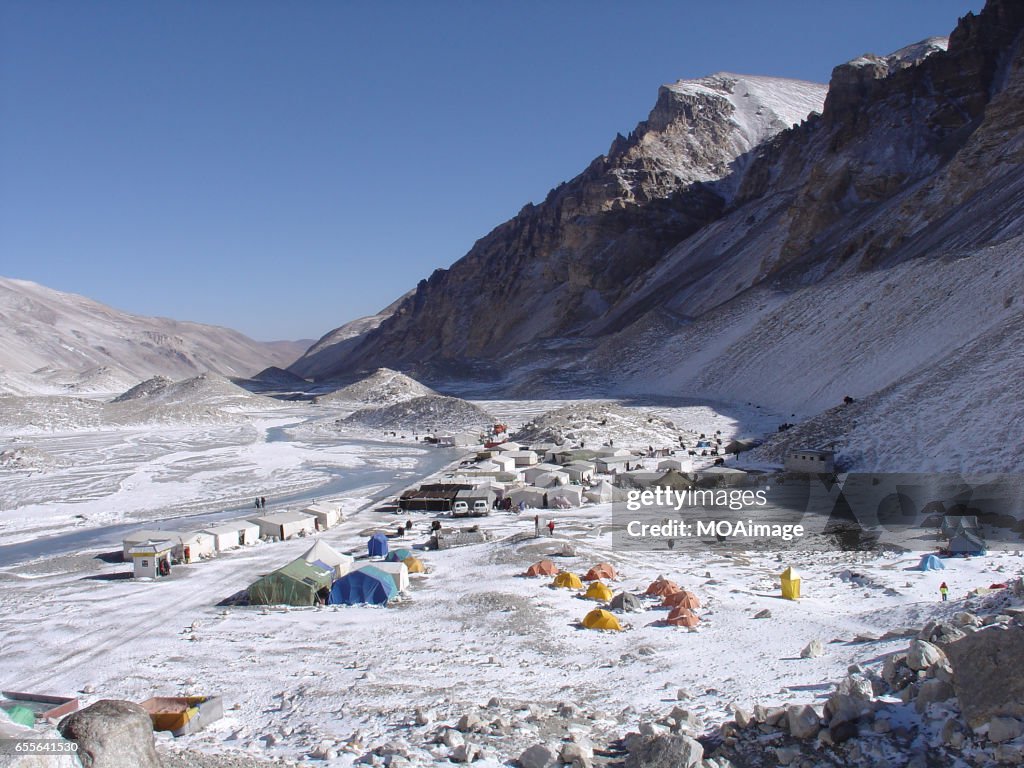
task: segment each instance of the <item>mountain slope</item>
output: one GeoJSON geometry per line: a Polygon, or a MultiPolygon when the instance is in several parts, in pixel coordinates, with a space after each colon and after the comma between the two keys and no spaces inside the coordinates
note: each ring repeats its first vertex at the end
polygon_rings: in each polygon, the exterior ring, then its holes
{"type": "Polygon", "coordinates": [[[492,359],[543,337],[585,336],[600,331],[601,317],[631,293],[631,285],[678,242],[718,217],[740,184],[746,152],[821,106],[825,86],[797,81],[723,74],[661,87],[654,109],[629,137],[617,136],[606,156],[599,157],[578,177],[552,191],[541,205],[527,205],[518,216],[493,230],[448,270],[437,270],[375,327],[350,337],[327,354],[319,347],[291,367],[297,374],[324,377],[382,365],[403,366],[426,360],[435,362],[492,359]]]}
{"type": "Polygon", "coordinates": [[[288,366],[295,348],[276,342],[262,344],[226,328],[127,314],[81,296],[59,292],[28,281],[0,278],[0,369],[20,375],[16,378],[26,389],[69,388],[63,373],[101,369],[117,383],[114,388],[120,390],[126,378],[134,382],[158,374],[179,379],[208,371],[230,376],[250,375],[270,365],[288,366]],[[39,370],[37,377],[25,376],[39,370]]]}

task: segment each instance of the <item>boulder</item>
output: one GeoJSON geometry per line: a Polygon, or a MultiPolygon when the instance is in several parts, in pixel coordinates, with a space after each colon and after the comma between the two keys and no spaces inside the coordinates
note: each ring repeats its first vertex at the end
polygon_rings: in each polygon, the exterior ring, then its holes
{"type": "Polygon", "coordinates": [[[581,738],[575,741],[570,741],[563,744],[560,751],[559,758],[563,764],[572,764],[577,762],[592,761],[594,754],[593,745],[585,738],[581,738]]]}
{"type": "Polygon", "coordinates": [[[477,732],[483,729],[485,725],[484,721],[475,713],[467,713],[461,717],[457,725],[457,730],[464,733],[477,732]]]}
{"type": "Polygon", "coordinates": [[[696,740],[686,735],[661,735],[644,737],[636,741],[625,761],[625,768],[693,768],[701,763],[703,756],[703,746],[696,740]]]}
{"type": "Polygon", "coordinates": [[[815,639],[810,641],[800,653],[800,658],[816,658],[824,655],[825,651],[823,644],[820,640],[815,639]]]}
{"type": "Polygon", "coordinates": [[[523,768],[547,768],[556,762],[557,758],[556,752],[552,748],[545,744],[537,744],[528,748],[521,753],[518,759],[518,764],[523,768]]]}
{"type": "Polygon", "coordinates": [[[920,686],[915,701],[915,708],[918,713],[923,713],[927,710],[928,705],[932,703],[945,701],[953,697],[955,693],[953,687],[950,683],[940,679],[936,678],[924,681],[920,686]]]}
{"type": "Polygon", "coordinates": [[[871,682],[862,675],[849,675],[838,684],[836,689],[830,696],[826,704],[826,714],[830,724],[833,728],[840,723],[855,721],[873,711],[873,688],[871,682]]]}
{"type": "Polygon", "coordinates": [[[701,724],[699,717],[693,713],[678,706],[675,706],[668,716],[676,722],[677,729],[692,731],[697,730],[701,724]]]}
{"type": "Polygon", "coordinates": [[[938,645],[946,645],[956,641],[964,637],[968,633],[959,627],[946,622],[933,621],[926,624],[918,634],[917,638],[938,645]]]}
{"type": "Polygon", "coordinates": [[[465,739],[459,731],[451,728],[444,728],[440,735],[438,741],[451,749],[455,749],[465,743],[465,739]]]}
{"type": "Polygon", "coordinates": [[[464,743],[454,749],[451,754],[450,761],[458,763],[470,763],[481,757],[481,753],[480,747],[471,743],[464,743]]]}
{"type": "Polygon", "coordinates": [[[792,705],[787,708],[787,723],[790,734],[797,739],[810,739],[816,737],[820,729],[820,719],[814,708],[808,705],[792,705]]]}
{"type": "Polygon", "coordinates": [[[907,652],[907,664],[911,669],[916,671],[928,669],[934,665],[946,660],[946,654],[939,648],[930,642],[919,639],[911,640],[910,646],[907,652]]]}
{"type": "Polygon", "coordinates": [[[84,768],[160,768],[161,763],[155,749],[151,717],[141,706],[127,701],[104,699],[69,715],[59,722],[58,729],[63,737],[77,742],[79,747],[78,754],[84,768]]]}
{"type": "Polygon", "coordinates": [[[1024,723],[1015,718],[998,716],[990,719],[989,724],[988,739],[993,742],[999,743],[1012,740],[1024,734],[1024,723]]]}
{"type": "Polygon", "coordinates": [[[1024,657],[1024,627],[1012,624],[993,626],[965,636],[947,648],[954,675],[953,685],[963,715],[972,728],[978,728],[995,716],[1024,717],[1024,675],[1006,673],[1019,668],[1020,659],[1024,657]]]}

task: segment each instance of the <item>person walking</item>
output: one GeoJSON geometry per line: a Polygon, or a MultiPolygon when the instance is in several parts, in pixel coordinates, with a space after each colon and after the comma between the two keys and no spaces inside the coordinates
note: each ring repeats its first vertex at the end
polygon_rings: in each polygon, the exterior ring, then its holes
{"type": "Polygon", "coordinates": [[[555,523],[553,519],[550,519],[547,525],[549,532],[549,536],[553,536],[553,534],[555,527],[555,523]]]}
{"type": "Polygon", "coordinates": [[[942,582],[939,588],[941,599],[944,602],[948,601],[948,594],[949,590],[948,585],[944,582],[942,582]]]}
{"type": "Polygon", "coordinates": [[[264,497],[260,497],[260,503],[262,508],[265,509],[266,507],[266,498],[264,497]]]}
{"type": "Polygon", "coordinates": [[[535,537],[540,537],[540,523],[539,514],[537,514],[534,519],[535,525],[535,537]]]}

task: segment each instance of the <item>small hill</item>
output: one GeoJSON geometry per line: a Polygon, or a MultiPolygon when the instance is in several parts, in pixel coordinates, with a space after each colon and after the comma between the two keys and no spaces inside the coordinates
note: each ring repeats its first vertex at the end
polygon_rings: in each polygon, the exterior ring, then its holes
{"type": "Polygon", "coordinates": [[[342,401],[378,405],[390,405],[430,395],[438,395],[434,391],[412,378],[400,372],[386,368],[379,368],[371,375],[354,383],[319,397],[315,401],[320,403],[342,401]]]}
{"type": "Polygon", "coordinates": [[[471,403],[462,399],[434,394],[430,394],[380,407],[366,408],[336,422],[339,426],[363,429],[404,431],[415,434],[473,432],[486,429],[495,423],[495,417],[471,403]]]}
{"type": "Polygon", "coordinates": [[[659,416],[625,408],[611,403],[582,403],[567,406],[545,413],[529,422],[513,435],[513,439],[526,444],[543,442],[583,444],[589,448],[615,441],[616,447],[638,447],[676,445],[681,434],[684,438],[691,437],[690,433],[684,433],[672,422],[659,416]]]}

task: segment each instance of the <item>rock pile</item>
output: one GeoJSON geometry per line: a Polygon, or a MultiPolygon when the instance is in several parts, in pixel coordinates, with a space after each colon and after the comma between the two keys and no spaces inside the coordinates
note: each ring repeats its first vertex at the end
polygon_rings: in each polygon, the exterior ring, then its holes
{"type": "Polygon", "coordinates": [[[951,621],[929,622],[902,652],[891,654],[879,665],[863,667],[855,665],[824,702],[773,707],[755,706],[752,713],[737,707],[733,721],[720,727],[717,746],[710,756],[730,764],[752,767],[786,765],[814,767],[875,768],[893,765],[1024,765],[1024,678],[1017,673],[1024,649],[1024,611],[981,616],[966,612],[955,614],[951,621]]]}

